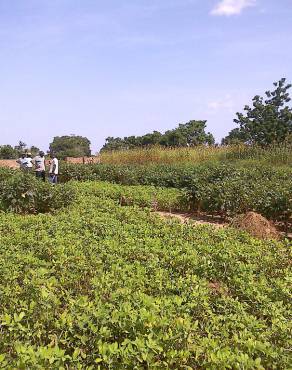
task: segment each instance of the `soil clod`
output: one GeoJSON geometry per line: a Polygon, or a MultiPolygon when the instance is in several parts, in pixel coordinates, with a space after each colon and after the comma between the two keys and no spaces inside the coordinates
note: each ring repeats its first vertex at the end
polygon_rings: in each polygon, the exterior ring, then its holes
{"type": "Polygon", "coordinates": [[[280,235],[276,228],[275,228],[274,224],[261,215],[252,211],[235,217],[232,221],[230,225],[235,228],[246,231],[253,236],[264,240],[271,239],[276,239],[276,240],[280,239],[280,235]]]}

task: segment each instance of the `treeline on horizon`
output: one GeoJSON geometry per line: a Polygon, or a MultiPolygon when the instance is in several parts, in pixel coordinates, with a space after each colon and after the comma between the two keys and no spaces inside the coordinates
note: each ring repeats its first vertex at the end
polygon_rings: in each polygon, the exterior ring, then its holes
{"type": "MultiPolygon", "coordinates": [[[[285,142],[292,143],[292,109],[289,103],[291,99],[289,94],[289,90],[292,85],[286,83],[286,79],[283,78],[279,81],[274,83],[274,91],[265,91],[265,98],[257,95],[252,100],[252,106],[245,105],[244,109],[244,113],[236,113],[236,119],[233,120],[237,125],[226,137],[222,139],[221,145],[231,145],[236,144],[257,145],[261,147],[265,147],[274,144],[281,144],[285,142]]],[[[191,120],[184,124],[179,124],[177,128],[161,133],[157,131],[140,136],[130,136],[122,138],[118,137],[107,137],[103,146],[100,152],[146,148],[156,146],[160,146],[166,148],[175,148],[203,146],[210,146],[215,145],[215,139],[211,132],[206,132],[207,120],[191,120]]],[[[67,136],[55,137],[49,147],[49,152],[53,152],[61,159],[68,157],[82,157],[91,155],[90,142],[89,138],[73,135],[67,136]]],[[[35,155],[40,151],[36,145],[29,148],[21,140],[17,146],[5,145],[0,146],[0,159],[13,159],[28,151],[35,155]]]]}
{"type": "MultiPolygon", "coordinates": [[[[291,99],[288,91],[292,85],[286,83],[286,79],[283,78],[279,81],[274,83],[274,90],[265,92],[266,98],[256,95],[252,101],[252,107],[247,105],[243,108],[245,113],[236,113],[237,118],[233,121],[239,126],[231,130],[226,137],[222,139],[221,145],[229,145],[242,143],[252,145],[268,146],[272,144],[278,144],[292,140],[292,109],[288,104],[291,99]]],[[[215,145],[215,139],[211,132],[206,132],[206,125],[207,121],[201,121],[192,120],[187,123],[181,124],[175,129],[166,131],[163,135],[157,131],[141,136],[132,136],[121,138],[108,137],[101,151],[123,150],[140,148],[158,145],[164,147],[194,147],[200,145],[215,145]]]]}
{"type": "MultiPolygon", "coordinates": [[[[91,151],[90,147],[91,143],[89,139],[85,137],[74,135],[70,135],[66,136],[60,136],[54,137],[53,141],[49,145],[49,149],[46,154],[54,153],[60,159],[64,159],[67,157],[87,157],[91,156],[91,151]]],[[[24,153],[30,153],[33,157],[37,155],[41,150],[36,146],[27,147],[27,144],[22,141],[19,141],[18,145],[13,147],[9,144],[0,146],[0,159],[15,159],[19,157],[24,153]]]]}

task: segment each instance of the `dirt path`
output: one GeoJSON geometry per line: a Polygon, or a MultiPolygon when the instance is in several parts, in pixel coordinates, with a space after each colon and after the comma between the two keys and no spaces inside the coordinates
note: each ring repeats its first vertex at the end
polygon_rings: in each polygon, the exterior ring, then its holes
{"type": "Polygon", "coordinates": [[[195,224],[200,225],[208,225],[212,226],[216,228],[223,228],[229,225],[228,224],[223,222],[217,218],[209,216],[202,215],[201,217],[192,214],[184,213],[172,213],[168,212],[156,211],[155,213],[161,217],[164,218],[175,218],[179,220],[183,223],[186,223],[190,221],[195,224]]]}
{"type": "MultiPolygon", "coordinates": [[[[213,227],[217,229],[226,227],[230,224],[227,222],[223,222],[219,217],[206,215],[203,214],[199,216],[197,215],[186,213],[173,213],[169,212],[155,211],[154,213],[165,219],[170,218],[174,218],[178,219],[181,223],[186,223],[190,221],[194,224],[197,225],[208,225],[213,227]]],[[[288,238],[288,239],[292,240],[292,233],[285,234],[285,232],[279,228],[278,229],[279,235],[284,238],[288,238]]]]}

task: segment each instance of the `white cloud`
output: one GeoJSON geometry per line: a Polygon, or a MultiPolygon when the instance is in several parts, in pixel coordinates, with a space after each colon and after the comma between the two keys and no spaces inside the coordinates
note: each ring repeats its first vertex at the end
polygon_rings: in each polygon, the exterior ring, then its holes
{"type": "Polygon", "coordinates": [[[234,111],[234,102],[231,95],[230,94],[226,94],[225,96],[220,99],[211,101],[207,105],[210,111],[210,113],[214,113],[220,110],[225,110],[231,113],[232,112],[234,111]]]}
{"type": "Polygon", "coordinates": [[[212,15],[223,16],[229,16],[241,14],[242,11],[246,8],[251,7],[256,5],[256,0],[221,0],[213,9],[211,12],[212,15]]]}

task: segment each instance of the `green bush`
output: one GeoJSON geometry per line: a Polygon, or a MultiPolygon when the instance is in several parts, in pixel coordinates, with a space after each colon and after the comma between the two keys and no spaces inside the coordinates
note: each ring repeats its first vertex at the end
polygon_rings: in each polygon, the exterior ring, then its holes
{"type": "Polygon", "coordinates": [[[185,212],[189,211],[188,203],[184,192],[178,189],[170,188],[162,188],[151,186],[122,186],[118,184],[113,184],[106,182],[100,182],[94,181],[92,182],[78,182],[74,183],[79,193],[93,196],[109,198],[115,200],[117,204],[137,206],[154,210],[165,211],[178,211],[185,212]]]}
{"type": "Polygon", "coordinates": [[[258,212],[270,219],[280,221],[291,222],[292,208],[292,169],[269,166],[254,165],[249,167],[243,166],[239,167],[233,164],[211,164],[194,166],[189,164],[185,165],[152,165],[148,166],[134,165],[77,165],[63,164],[61,180],[65,182],[72,179],[81,181],[92,180],[107,181],[124,185],[150,185],[158,187],[176,188],[183,190],[191,208],[195,211],[199,210],[213,214],[219,214],[223,217],[230,216],[251,210],[258,212]]]}
{"type": "Polygon", "coordinates": [[[69,184],[54,186],[48,183],[45,183],[37,179],[31,175],[18,172],[1,182],[0,195],[0,208],[4,211],[8,211],[23,214],[32,214],[49,212],[68,206],[75,198],[75,189],[69,184]]]}
{"type": "Polygon", "coordinates": [[[19,172],[12,169],[0,167],[0,186],[2,181],[6,180],[16,173],[19,172]]]}

